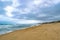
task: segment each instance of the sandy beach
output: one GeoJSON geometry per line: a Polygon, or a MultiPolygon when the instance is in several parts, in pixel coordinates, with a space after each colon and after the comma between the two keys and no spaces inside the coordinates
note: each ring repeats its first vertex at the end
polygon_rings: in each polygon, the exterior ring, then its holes
{"type": "Polygon", "coordinates": [[[0,40],[60,40],[60,23],[59,22],[57,23],[53,23],[43,24],[33,27],[22,30],[19,30],[6,34],[0,36],[0,40]]]}

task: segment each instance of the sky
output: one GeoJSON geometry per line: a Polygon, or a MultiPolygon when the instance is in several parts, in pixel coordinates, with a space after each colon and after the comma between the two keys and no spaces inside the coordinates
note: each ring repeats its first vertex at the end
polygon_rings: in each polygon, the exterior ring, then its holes
{"type": "Polygon", "coordinates": [[[0,23],[4,22],[3,23],[5,22],[6,23],[21,24],[27,24],[40,23],[48,21],[60,20],[60,0],[0,0],[0,23]]]}

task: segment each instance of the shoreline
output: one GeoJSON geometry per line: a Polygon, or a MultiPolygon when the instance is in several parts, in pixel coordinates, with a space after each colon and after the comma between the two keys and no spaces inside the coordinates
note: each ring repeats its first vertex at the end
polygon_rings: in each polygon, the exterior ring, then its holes
{"type": "Polygon", "coordinates": [[[17,30],[10,33],[6,34],[0,36],[0,40],[60,40],[60,22],[54,22],[56,23],[52,22],[54,23],[49,23],[45,24],[45,23],[37,26],[33,26],[33,27],[21,30],[17,30]]]}
{"type": "Polygon", "coordinates": [[[21,30],[19,31],[23,30],[36,27],[40,25],[48,24],[59,23],[60,21],[53,21],[49,22],[39,23],[35,25],[33,25],[29,27],[20,28],[15,30],[12,30],[2,34],[0,34],[0,36],[3,35],[4,35],[15,32],[16,31],[17,31],[21,30]]]}

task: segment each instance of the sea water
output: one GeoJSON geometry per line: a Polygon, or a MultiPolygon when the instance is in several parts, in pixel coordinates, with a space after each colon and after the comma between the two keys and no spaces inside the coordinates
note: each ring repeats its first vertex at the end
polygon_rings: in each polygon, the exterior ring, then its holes
{"type": "Polygon", "coordinates": [[[33,26],[37,24],[21,24],[19,25],[0,25],[0,35],[12,32],[16,30],[20,30],[28,28],[33,26]]]}

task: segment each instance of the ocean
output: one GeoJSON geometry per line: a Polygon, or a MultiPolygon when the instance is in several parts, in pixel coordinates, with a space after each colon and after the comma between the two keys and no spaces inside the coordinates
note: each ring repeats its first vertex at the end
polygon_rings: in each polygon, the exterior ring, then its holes
{"type": "Polygon", "coordinates": [[[21,24],[19,25],[0,25],[0,35],[12,32],[16,30],[20,30],[28,28],[33,26],[37,24],[21,24]]]}

